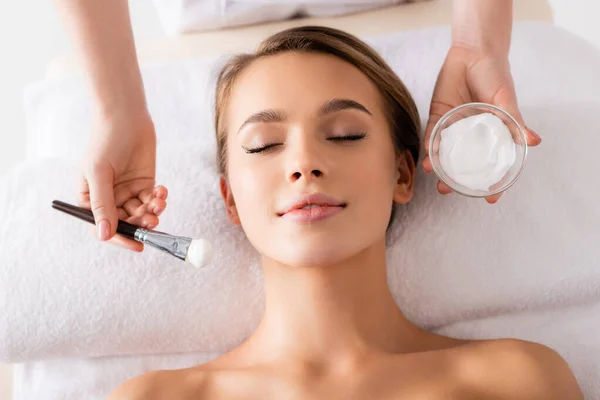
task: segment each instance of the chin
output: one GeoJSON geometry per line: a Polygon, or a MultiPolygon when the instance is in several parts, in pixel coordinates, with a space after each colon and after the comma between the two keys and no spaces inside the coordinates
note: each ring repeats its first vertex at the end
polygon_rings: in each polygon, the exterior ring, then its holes
{"type": "Polygon", "coordinates": [[[313,269],[326,268],[333,265],[343,262],[346,258],[341,257],[335,258],[328,256],[319,257],[314,255],[306,254],[295,256],[287,257],[279,262],[289,266],[297,268],[308,268],[313,269]]]}
{"type": "Polygon", "coordinates": [[[249,236],[249,238],[257,237],[256,241],[251,241],[259,253],[275,262],[294,267],[311,268],[322,268],[338,264],[357,256],[376,243],[380,238],[384,238],[385,231],[374,224],[363,224],[363,229],[356,229],[357,223],[350,226],[331,226],[320,229],[295,229],[291,231],[279,231],[257,232],[255,236],[249,236]]]}
{"type": "Polygon", "coordinates": [[[322,241],[318,243],[314,243],[298,241],[280,246],[278,252],[271,257],[281,263],[295,267],[310,268],[321,268],[340,263],[350,258],[360,252],[360,249],[353,249],[350,243],[338,239],[335,244],[330,241],[322,241]]]}

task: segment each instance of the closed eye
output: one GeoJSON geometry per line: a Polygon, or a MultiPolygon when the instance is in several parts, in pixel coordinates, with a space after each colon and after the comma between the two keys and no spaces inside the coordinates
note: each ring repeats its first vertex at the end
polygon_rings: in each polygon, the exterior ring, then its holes
{"type": "Polygon", "coordinates": [[[242,146],[246,153],[250,154],[263,152],[264,151],[276,146],[281,145],[281,143],[271,143],[273,144],[269,144],[257,147],[251,148],[249,148],[242,146]]]}
{"type": "MultiPolygon", "coordinates": [[[[353,134],[341,136],[335,136],[327,138],[327,140],[334,141],[355,141],[360,140],[367,136],[365,131],[361,133],[353,134]]],[[[247,154],[251,154],[260,153],[274,147],[283,144],[281,143],[274,143],[261,146],[250,148],[242,146],[244,150],[247,154]]]]}
{"type": "Polygon", "coordinates": [[[328,140],[335,141],[353,141],[360,140],[366,137],[366,132],[361,132],[363,133],[359,133],[341,136],[335,136],[328,138],[328,140]]]}

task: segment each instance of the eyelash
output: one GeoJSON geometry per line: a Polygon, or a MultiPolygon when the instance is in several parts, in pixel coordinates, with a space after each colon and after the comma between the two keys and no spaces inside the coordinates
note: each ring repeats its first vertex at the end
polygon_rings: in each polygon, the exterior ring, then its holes
{"type": "MultiPolygon", "coordinates": [[[[366,132],[359,132],[361,133],[352,134],[341,136],[336,136],[328,138],[328,140],[341,142],[346,141],[355,141],[360,140],[366,137],[366,132]]],[[[254,148],[247,148],[242,146],[247,154],[252,154],[259,153],[269,149],[275,146],[280,145],[280,143],[272,143],[274,144],[269,144],[262,146],[254,148]]]]}

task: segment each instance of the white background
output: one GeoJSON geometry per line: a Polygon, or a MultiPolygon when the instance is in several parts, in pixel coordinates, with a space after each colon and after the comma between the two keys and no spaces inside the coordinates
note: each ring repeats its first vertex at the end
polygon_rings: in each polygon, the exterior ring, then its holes
{"type": "MultiPolygon", "coordinates": [[[[25,85],[29,82],[43,78],[46,65],[55,56],[71,52],[71,46],[57,13],[53,2],[49,0],[3,0],[0,4],[0,166],[0,176],[25,157],[25,123],[22,108],[21,94],[25,85]]],[[[555,23],[581,36],[594,43],[600,48],[600,0],[548,0],[553,9],[555,23]]],[[[130,5],[136,41],[143,42],[164,38],[153,4],[151,0],[130,0],[130,5]]],[[[5,372],[8,368],[0,365],[0,398],[9,384],[5,372]]]]}

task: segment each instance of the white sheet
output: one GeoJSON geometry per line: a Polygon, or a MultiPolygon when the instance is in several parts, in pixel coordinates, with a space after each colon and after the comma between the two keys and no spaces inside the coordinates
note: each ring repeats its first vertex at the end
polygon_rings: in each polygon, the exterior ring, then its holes
{"type": "MultiPolygon", "coordinates": [[[[39,143],[32,147],[37,156],[62,156],[64,161],[49,160],[32,162],[14,174],[0,196],[0,218],[9,223],[0,227],[0,254],[12,257],[0,272],[0,309],[5,310],[6,324],[0,325],[0,359],[11,361],[163,352],[226,351],[252,331],[259,317],[262,297],[257,259],[248,245],[235,252],[232,238],[240,239],[240,232],[228,225],[221,208],[212,160],[212,126],[205,96],[211,61],[158,64],[144,69],[150,105],[159,133],[159,179],[171,188],[170,206],[163,218],[162,230],[194,236],[218,231],[216,268],[200,271],[187,269],[150,250],[135,258],[131,254],[92,241],[84,225],[49,211],[49,201],[56,196],[73,196],[67,177],[89,134],[88,100],[77,79],[41,84],[30,89],[27,105],[30,127],[39,143]],[[44,226],[55,247],[48,250],[41,262],[23,263],[21,257],[34,249],[44,249],[43,237],[31,235],[31,226],[44,226]],[[196,196],[182,195],[187,184],[193,192],[210,195],[202,204],[187,202],[196,196]],[[183,209],[216,216],[214,221],[183,214],[183,209]],[[184,170],[186,181],[175,177],[184,170]],[[74,229],[69,236],[63,231],[67,227],[74,229]],[[50,173],[48,166],[61,168],[50,173]]],[[[390,283],[396,299],[408,317],[420,326],[453,336],[482,338],[511,336],[537,341],[554,347],[570,362],[589,398],[600,398],[597,377],[600,373],[598,306],[600,299],[599,239],[600,211],[596,205],[600,192],[593,167],[600,138],[591,127],[599,127],[600,55],[593,47],[549,25],[526,24],[516,25],[511,58],[521,105],[527,123],[544,137],[543,147],[532,151],[521,181],[495,206],[455,196],[443,197],[436,194],[434,178],[418,172],[416,198],[398,217],[388,255],[390,283]]],[[[370,39],[411,89],[424,119],[435,78],[448,44],[448,29],[435,29],[370,39]]],[[[67,387],[68,382],[56,382],[59,365],[72,368],[68,360],[55,364],[40,361],[34,370],[24,366],[19,373],[24,382],[32,382],[34,371],[38,396],[50,381],[67,387]]],[[[89,398],[101,398],[107,393],[91,390],[89,398]]],[[[108,384],[115,387],[121,374],[108,384]]]]}

